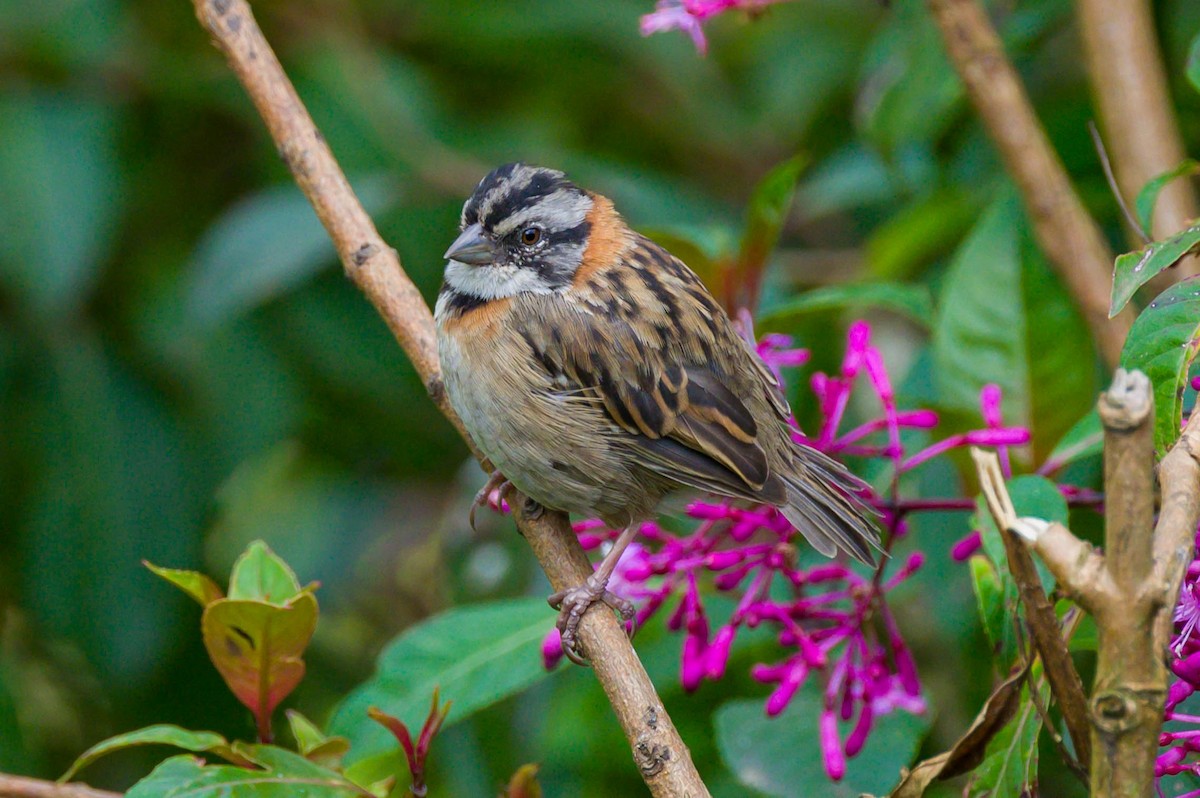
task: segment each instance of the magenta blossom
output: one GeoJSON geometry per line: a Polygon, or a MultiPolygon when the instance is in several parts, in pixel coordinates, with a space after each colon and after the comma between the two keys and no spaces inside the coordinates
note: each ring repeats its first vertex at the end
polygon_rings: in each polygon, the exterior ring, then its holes
{"type": "MultiPolygon", "coordinates": [[[[825,707],[817,729],[830,779],[842,779],[847,760],[860,752],[878,718],[895,711],[925,712],[925,704],[914,660],[887,603],[887,595],[914,574],[924,561],[923,553],[885,557],[873,572],[863,573],[838,560],[801,566],[796,529],[773,507],[720,498],[696,500],[686,508],[684,527],[648,522],[641,527],[641,539],[622,556],[609,588],[636,604],[636,626],[665,610],[667,627],[682,634],[680,682],[688,692],[725,675],[737,636],[744,629],[769,628],[779,645],[780,658],[751,667],[752,678],[772,687],[763,707],[769,716],[781,714],[810,677],[822,680],[825,707]],[[713,617],[704,599],[714,591],[733,597],[736,605],[726,617],[713,617]],[[850,724],[843,739],[838,724],[850,724]]],[[[1005,426],[1000,413],[1000,390],[994,386],[984,387],[980,399],[984,428],[950,436],[911,452],[905,430],[934,430],[940,423],[936,411],[900,408],[880,351],[872,345],[870,325],[860,321],[849,328],[846,353],[837,375],[814,374],[810,382],[822,420],[812,437],[795,430],[795,439],[830,454],[883,460],[888,467],[879,493],[869,489],[861,497],[882,514],[883,548],[889,552],[906,530],[906,517],[910,512],[972,509],[975,503],[964,498],[908,499],[899,496],[899,476],[954,448],[977,444],[1005,448],[1029,442],[1028,429],[1005,426]],[[853,391],[860,386],[874,395],[882,415],[843,432],[842,425],[853,391]]],[[[805,363],[809,357],[786,336],[769,334],[755,344],[759,354],[775,375],[805,363]]],[[[573,526],[585,550],[603,548],[620,533],[595,520],[585,520],[573,526]]],[[[546,638],[542,655],[550,668],[563,656],[558,633],[554,630],[546,638]]],[[[750,341],[749,318],[742,318],[741,331],[750,341]]]]}
{"type": "Polygon", "coordinates": [[[739,9],[752,13],[760,10],[766,6],[783,0],[658,0],[655,11],[642,16],[640,22],[640,32],[644,37],[658,32],[672,30],[681,30],[691,38],[698,51],[703,55],[707,50],[707,43],[703,30],[703,23],[710,18],[731,9],[739,9]]]}

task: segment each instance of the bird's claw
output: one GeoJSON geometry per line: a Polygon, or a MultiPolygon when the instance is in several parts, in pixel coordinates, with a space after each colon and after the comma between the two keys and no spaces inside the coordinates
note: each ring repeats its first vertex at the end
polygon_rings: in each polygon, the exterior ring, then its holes
{"type": "Polygon", "coordinates": [[[592,575],[583,585],[553,593],[548,599],[550,606],[561,611],[555,624],[561,635],[562,646],[565,656],[577,665],[589,666],[591,661],[579,650],[577,635],[579,625],[584,615],[593,604],[603,603],[616,612],[626,624],[627,633],[633,635],[633,626],[629,623],[635,617],[635,609],[632,603],[618,596],[606,588],[605,584],[592,575]]]}
{"type": "Polygon", "coordinates": [[[500,512],[508,494],[514,490],[514,486],[504,476],[500,471],[496,470],[492,472],[484,486],[478,491],[472,503],[469,513],[469,522],[472,529],[476,531],[475,518],[478,508],[486,506],[495,511],[500,512]]]}

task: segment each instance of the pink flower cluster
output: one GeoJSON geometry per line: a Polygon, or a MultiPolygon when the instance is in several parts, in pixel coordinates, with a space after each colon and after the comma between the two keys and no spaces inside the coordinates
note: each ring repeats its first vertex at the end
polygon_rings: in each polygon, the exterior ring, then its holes
{"type": "MultiPolygon", "coordinates": [[[[764,705],[768,715],[779,715],[813,672],[824,675],[824,707],[819,726],[827,773],[835,780],[844,776],[846,759],[860,752],[876,718],[898,709],[920,714],[926,708],[915,664],[886,600],[887,595],[922,566],[924,554],[884,558],[873,573],[863,574],[836,560],[805,568],[798,564],[796,532],[774,507],[722,499],[692,502],[685,514],[694,524],[683,534],[651,521],[641,526],[641,542],[629,546],[609,586],[638,607],[634,624],[641,625],[669,605],[668,627],[684,634],[681,658],[681,682],[688,691],[724,676],[734,641],[741,630],[766,625],[785,653],[778,661],[754,665],[751,677],[773,687],[764,705]],[[736,606],[727,618],[712,619],[703,599],[710,590],[736,597],[736,606]],[[844,741],[840,737],[838,719],[854,723],[844,741]]],[[[987,385],[980,396],[985,428],[945,438],[915,452],[908,452],[901,432],[906,429],[932,430],[939,422],[935,411],[899,409],[886,367],[865,321],[852,324],[841,369],[836,375],[814,374],[811,381],[823,421],[811,438],[796,430],[796,439],[830,454],[884,459],[890,464],[886,490],[862,496],[882,514],[884,549],[890,552],[896,540],[905,534],[908,512],[970,508],[975,505],[968,499],[904,499],[898,495],[899,476],[958,446],[977,445],[1005,448],[1030,441],[1025,428],[1005,426],[1000,418],[1000,389],[987,385]],[[839,431],[856,386],[867,385],[877,400],[882,416],[844,432],[839,431]]],[[[792,348],[789,337],[770,334],[756,345],[765,362],[775,371],[805,363],[808,353],[792,348]]],[[[584,549],[598,549],[620,533],[590,519],[574,526],[584,549]]],[[[543,648],[546,666],[553,667],[563,654],[557,631],[548,635],[543,648]]]]}
{"type": "MultiPolygon", "coordinates": [[[[1200,689],[1200,636],[1196,633],[1200,625],[1200,559],[1195,559],[1189,566],[1182,586],[1180,598],[1175,610],[1176,635],[1170,647],[1172,672],[1176,678],[1169,688],[1165,708],[1164,718],[1169,727],[1161,733],[1159,742],[1162,750],[1156,760],[1155,773],[1157,778],[1187,774],[1200,777],[1200,764],[1195,755],[1200,754],[1200,715],[1188,712],[1183,705],[1200,689]],[[1191,728],[1180,727],[1181,724],[1191,724],[1191,728]]],[[[1200,798],[1200,789],[1178,794],[1180,798],[1200,798]]],[[[1197,553],[1200,554],[1200,537],[1197,538],[1197,553]]]]}

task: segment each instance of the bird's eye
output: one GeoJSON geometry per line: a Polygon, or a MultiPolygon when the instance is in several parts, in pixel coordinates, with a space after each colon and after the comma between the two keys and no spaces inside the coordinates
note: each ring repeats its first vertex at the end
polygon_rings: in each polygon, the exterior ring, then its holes
{"type": "Polygon", "coordinates": [[[542,238],[542,230],[534,225],[526,228],[520,233],[521,242],[527,246],[531,246],[537,243],[542,238]]]}

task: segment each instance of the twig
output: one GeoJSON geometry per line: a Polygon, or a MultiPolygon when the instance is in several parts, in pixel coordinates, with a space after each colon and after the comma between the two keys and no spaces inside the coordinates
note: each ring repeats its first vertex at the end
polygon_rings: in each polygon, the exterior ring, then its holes
{"type": "Polygon", "coordinates": [[[1063,281],[1087,321],[1103,358],[1111,366],[1117,366],[1124,339],[1136,315],[1130,307],[1108,320],[1109,294],[1114,257],[1101,233],[1074,192],[1061,161],[1049,141],[983,7],[975,0],[927,0],[949,55],[1021,195],[1038,243],[1063,281]]]}
{"type": "MultiPolygon", "coordinates": [[[[397,253],[382,241],[259,28],[245,0],[192,0],[198,18],[221,50],[262,116],[280,153],[332,239],[348,276],[377,308],[421,376],[432,399],[469,444],[470,440],[448,403],[440,375],[432,315],[402,267],[397,253]]],[[[612,613],[600,610],[586,613],[579,634],[628,740],[642,776],[654,796],[700,798],[709,794],[621,625],[612,613]]],[[[555,588],[582,583],[593,571],[564,514],[547,512],[535,519],[517,511],[517,526],[530,544],[555,588]]],[[[522,508],[525,499],[514,494],[514,505],[522,508]]]]}
{"type": "Polygon", "coordinates": [[[1047,597],[1029,551],[1021,543],[1012,530],[1017,524],[1017,517],[996,454],[972,447],[971,454],[980,478],[981,488],[1004,544],[1009,568],[1017,585],[1020,598],[1026,610],[1026,618],[1034,645],[1042,660],[1045,674],[1062,713],[1081,765],[1086,769],[1091,761],[1090,734],[1086,699],[1081,680],[1073,664],[1053,606],[1047,597]]]}
{"type": "Polygon", "coordinates": [[[1106,145],[1094,121],[1088,120],[1087,128],[1100,161],[1105,178],[1111,192],[1127,224],[1143,245],[1151,243],[1151,237],[1141,224],[1128,204],[1116,179],[1106,145]]]}
{"type": "Polygon", "coordinates": [[[93,788],[81,783],[61,784],[57,782],[0,774],[0,798],[121,798],[121,794],[93,788]]]}
{"type": "MultiPolygon", "coordinates": [[[[1186,156],[1174,111],[1149,0],[1076,0],[1076,9],[1093,89],[1106,139],[1111,147],[1116,176],[1123,196],[1135,197],[1147,181],[1181,163],[1186,156]]],[[[1158,197],[1150,233],[1158,240],[1182,231],[1200,212],[1196,194],[1189,181],[1180,179],[1164,187],[1158,197]]],[[[1200,273],[1200,259],[1192,255],[1151,282],[1161,291],[1177,279],[1200,273]]]]}

